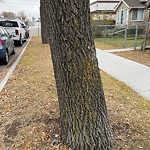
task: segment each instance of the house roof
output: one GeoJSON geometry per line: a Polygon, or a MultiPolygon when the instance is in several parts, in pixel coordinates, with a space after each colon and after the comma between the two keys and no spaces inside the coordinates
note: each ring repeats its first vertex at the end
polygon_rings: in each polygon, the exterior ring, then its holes
{"type": "Polygon", "coordinates": [[[118,9],[121,4],[122,3],[126,4],[126,5],[129,9],[134,8],[145,8],[146,6],[146,4],[140,2],[140,0],[121,0],[119,4],[116,6],[115,11],[118,9]]]}
{"type": "Polygon", "coordinates": [[[149,0],[146,5],[149,10],[150,8],[150,0],[149,0]]]}
{"type": "Polygon", "coordinates": [[[120,1],[121,0],[98,0],[90,4],[90,6],[91,12],[104,11],[106,10],[108,12],[112,12],[112,13],[116,11],[114,11],[116,6],[120,1]]]}
{"type": "Polygon", "coordinates": [[[91,5],[97,3],[104,3],[102,2],[107,3],[112,3],[117,2],[118,3],[122,0],[96,0],[89,5],[91,5]]]}
{"type": "Polygon", "coordinates": [[[138,0],[122,0],[131,8],[145,8],[145,4],[142,3],[138,0]]]}

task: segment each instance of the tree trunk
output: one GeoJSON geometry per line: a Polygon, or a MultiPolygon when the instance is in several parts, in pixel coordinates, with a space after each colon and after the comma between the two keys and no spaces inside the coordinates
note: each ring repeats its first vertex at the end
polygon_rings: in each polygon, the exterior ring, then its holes
{"type": "Polygon", "coordinates": [[[41,34],[42,42],[43,44],[47,44],[48,43],[48,39],[47,26],[46,11],[45,4],[45,0],[41,0],[40,3],[40,11],[41,25],[41,34]]]}
{"type": "Polygon", "coordinates": [[[90,21],[89,4],[89,0],[46,0],[47,16],[49,23],[49,27],[48,28],[49,32],[50,44],[55,76],[56,80],[57,88],[60,110],[61,132],[61,141],[69,147],[75,150],[107,150],[111,149],[112,143],[112,135],[110,129],[107,113],[106,105],[99,71],[97,58],[91,30],[90,21]]]}

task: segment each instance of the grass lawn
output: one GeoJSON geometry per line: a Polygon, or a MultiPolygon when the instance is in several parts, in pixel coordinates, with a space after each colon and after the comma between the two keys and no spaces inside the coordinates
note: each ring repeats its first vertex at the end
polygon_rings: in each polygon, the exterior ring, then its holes
{"type": "MultiPolygon", "coordinates": [[[[113,38],[95,38],[95,42],[96,48],[102,49],[103,50],[118,49],[124,48],[124,38],[122,37],[117,37],[113,38]]],[[[132,47],[134,47],[134,37],[128,37],[127,40],[127,46],[126,46],[127,48],[132,47]]],[[[137,46],[141,46],[141,44],[143,40],[144,39],[139,38],[137,42],[137,46]]]]}
{"type": "Polygon", "coordinates": [[[129,59],[134,61],[145,65],[150,67],[150,50],[141,51],[137,50],[135,51],[131,51],[121,52],[113,53],[116,55],[129,59]]]}
{"type": "MultiPolygon", "coordinates": [[[[22,59],[9,80],[9,81],[5,88],[0,94],[0,149],[5,150],[9,149],[10,150],[57,150],[66,150],[59,145],[53,146],[51,144],[55,136],[59,134],[59,112],[58,105],[56,88],[55,83],[52,63],[50,57],[50,53],[49,46],[41,44],[41,39],[38,37],[34,37],[28,47],[22,59]]],[[[150,101],[143,98],[133,91],[123,83],[116,80],[107,74],[103,72],[101,72],[102,79],[109,113],[110,121],[114,135],[114,150],[139,150],[137,149],[149,150],[150,146],[150,101]]]]}

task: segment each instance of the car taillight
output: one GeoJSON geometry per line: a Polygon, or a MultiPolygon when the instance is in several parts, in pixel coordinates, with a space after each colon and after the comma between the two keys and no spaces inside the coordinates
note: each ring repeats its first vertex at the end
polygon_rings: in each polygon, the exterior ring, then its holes
{"type": "Polygon", "coordinates": [[[3,42],[0,38],[0,45],[3,45],[3,42]]]}
{"type": "Polygon", "coordinates": [[[15,33],[17,35],[19,35],[19,32],[16,28],[15,33]]]}

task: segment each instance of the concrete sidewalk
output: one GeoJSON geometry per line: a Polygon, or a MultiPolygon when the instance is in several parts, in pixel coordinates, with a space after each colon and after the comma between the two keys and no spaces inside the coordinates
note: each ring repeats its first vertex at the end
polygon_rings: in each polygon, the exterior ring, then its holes
{"type": "Polygon", "coordinates": [[[142,96],[150,100],[150,67],[137,63],[132,61],[115,55],[101,50],[97,49],[97,55],[99,66],[99,68],[106,72],[115,78],[123,82],[133,89],[133,90],[137,92],[142,96]]]}

